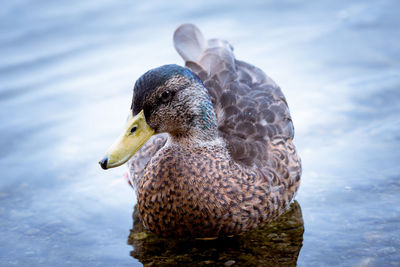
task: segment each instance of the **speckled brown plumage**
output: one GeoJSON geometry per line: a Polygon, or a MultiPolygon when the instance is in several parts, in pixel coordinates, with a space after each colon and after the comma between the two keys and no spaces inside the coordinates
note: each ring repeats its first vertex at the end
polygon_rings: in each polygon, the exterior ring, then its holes
{"type": "MultiPolygon", "coordinates": [[[[196,137],[168,129],[169,134],[156,135],[128,162],[130,176],[136,189],[139,212],[144,224],[151,231],[162,236],[175,235],[189,235],[199,237],[238,234],[265,223],[278,216],[288,207],[299,187],[301,171],[300,159],[293,144],[294,130],[287,103],[279,87],[258,68],[235,59],[232,48],[227,42],[214,39],[206,42],[197,28],[189,23],[178,28],[174,36],[175,47],[185,61],[187,66],[201,79],[211,99],[213,111],[206,114],[211,121],[215,112],[216,128],[206,126],[205,134],[215,133],[216,137],[196,142],[196,137]]],[[[176,108],[166,106],[162,111],[169,126],[178,118],[169,108],[176,108]]],[[[151,127],[164,129],[156,114],[149,114],[146,119],[151,127]]],[[[179,79],[156,85],[154,91],[158,93],[159,88],[172,88],[185,79],[179,79]]],[[[195,125],[192,117],[186,119],[185,115],[178,117],[183,120],[180,124],[190,121],[187,125],[195,125]]],[[[199,91],[204,87],[200,84],[192,87],[199,91]]],[[[199,97],[205,93],[196,91],[199,97]]],[[[185,111],[179,114],[191,114],[185,111]]]]}

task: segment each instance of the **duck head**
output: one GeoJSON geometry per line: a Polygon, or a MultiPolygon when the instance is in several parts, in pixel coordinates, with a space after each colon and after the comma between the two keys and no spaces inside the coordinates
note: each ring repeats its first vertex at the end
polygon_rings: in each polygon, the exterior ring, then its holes
{"type": "Polygon", "coordinates": [[[153,134],[167,132],[174,142],[188,143],[205,142],[215,139],[218,135],[216,119],[213,106],[210,99],[208,92],[200,80],[193,72],[186,68],[176,65],[165,65],[149,71],[142,75],[135,83],[131,108],[126,125],[121,135],[107,151],[103,159],[98,162],[104,170],[105,169],[119,166],[128,161],[153,134]]]}

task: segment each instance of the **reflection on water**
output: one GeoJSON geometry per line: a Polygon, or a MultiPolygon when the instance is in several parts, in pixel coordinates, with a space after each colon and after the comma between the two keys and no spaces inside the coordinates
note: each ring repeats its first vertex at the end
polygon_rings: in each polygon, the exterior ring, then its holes
{"type": "Polygon", "coordinates": [[[235,266],[296,266],[298,256],[302,246],[304,229],[304,225],[300,205],[296,201],[290,205],[290,209],[283,214],[274,221],[261,228],[249,232],[240,236],[228,237],[211,240],[189,240],[165,238],[160,238],[145,231],[138,217],[138,213],[136,208],[133,215],[134,221],[133,228],[129,236],[128,243],[133,246],[132,257],[137,259],[146,266],[200,266],[207,265],[230,266],[235,264],[235,266]]]}

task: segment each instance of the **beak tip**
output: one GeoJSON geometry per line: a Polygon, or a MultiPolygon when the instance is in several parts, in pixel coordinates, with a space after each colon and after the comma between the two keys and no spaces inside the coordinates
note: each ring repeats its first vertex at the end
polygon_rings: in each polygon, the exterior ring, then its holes
{"type": "Polygon", "coordinates": [[[106,170],[107,169],[108,157],[107,155],[106,157],[104,157],[101,161],[100,159],[99,163],[102,169],[106,170]]]}

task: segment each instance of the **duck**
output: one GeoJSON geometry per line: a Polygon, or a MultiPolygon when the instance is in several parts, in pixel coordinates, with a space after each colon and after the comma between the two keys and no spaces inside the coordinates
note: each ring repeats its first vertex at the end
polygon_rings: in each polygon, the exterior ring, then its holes
{"type": "Polygon", "coordinates": [[[107,151],[99,163],[104,170],[127,163],[130,180],[136,192],[139,217],[148,231],[160,236],[192,237],[203,238],[238,235],[272,221],[285,211],[294,199],[300,184],[302,168],[300,158],[293,142],[294,128],[286,99],[280,87],[259,68],[235,58],[232,45],[223,39],[206,39],[194,24],[183,24],[175,30],[173,38],[175,49],[184,60],[185,66],[170,64],[151,69],[138,78],[134,86],[132,102],[125,128],[122,133],[107,151]]]}

